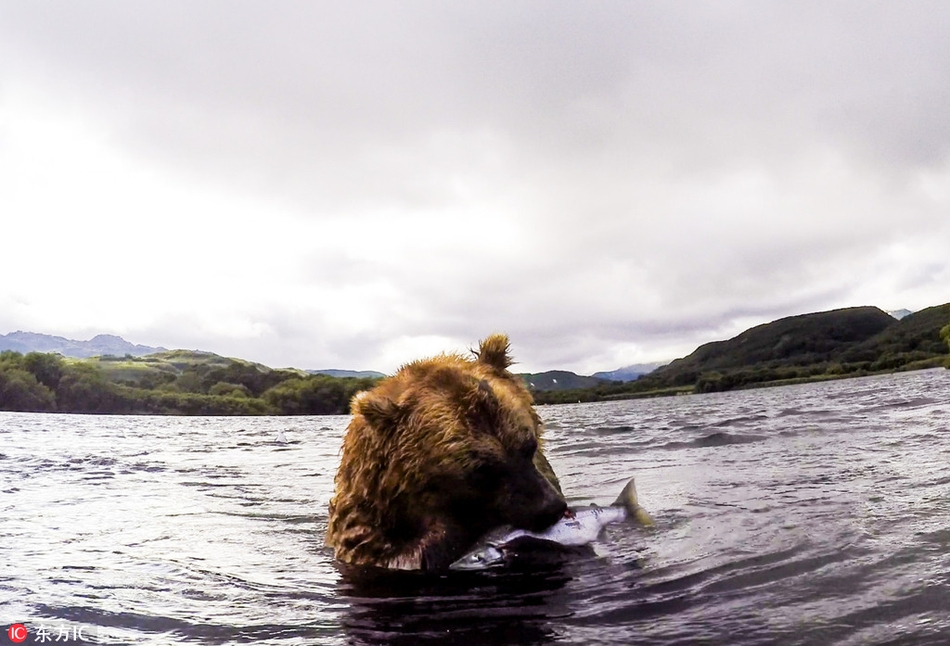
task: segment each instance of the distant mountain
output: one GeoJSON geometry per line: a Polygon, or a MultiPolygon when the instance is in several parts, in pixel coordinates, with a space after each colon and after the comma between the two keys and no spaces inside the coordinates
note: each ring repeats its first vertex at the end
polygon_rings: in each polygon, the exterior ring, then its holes
{"type": "Polygon", "coordinates": [[[308,374],[320,374],[338,378],[381,378],[386,376],[385,374],[374,371],[359,371],[336,369],[322,369],[320,370],[308,370],[308,374]]]}
{"type": "Polygon", "coordinates": [[[637,364],[624,367],[611,371],[594,373],[592,377],[605,380],[622,382],[633,381],[644,375],[648,374],[667,364],[664,362],[656,362],[658,363],[637,364]]]}
{"type": "Polygon", "coordinates": [[[582,388],[592,388],[604,383],[605,381],[594,377],[580,376],[572,372],[555,370],[541,373],[524,373],[519,375],[524,379],[530,390],[537,391],[549,391],[568,390],[582,388]]]}
{"type": "Polygon", "coordinates": [[[900,320],[913,313],[911,310],[905,309],[897,309],[899,310],[888,311],[887,313],[896,319],[900,320]]]}
{"type": "Polygon", "coordinates": [[[123,356],[127,355],[140,356],[165,351],[165,348],[133,344],[118,336],[103,334],[98,335],[87,341],[79,341],[57,336],[19,331],[0,336],[0,351],[11,350],[22,353],[35,352],[58,353],[66,357],[81,358],[108,355],[123,356]]]}

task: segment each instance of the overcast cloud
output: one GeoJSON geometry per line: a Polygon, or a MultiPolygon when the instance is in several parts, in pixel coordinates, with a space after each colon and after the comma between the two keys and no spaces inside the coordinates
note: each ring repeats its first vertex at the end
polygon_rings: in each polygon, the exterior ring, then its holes
{"type": "Polygon", "coordinates": [[[0,2],[0,334],[20,329],[79,338],[113,332],[137,343],[208,350],[277,366],[391,370],[420,355],[467,349],[493,330],[509,333],[520,370],[569,369],[584,373],[685,355],[700,344],[782,316],[856,305],[915,309],[950,302],[950,14],[943,2],[471,2],[0,2]]]}

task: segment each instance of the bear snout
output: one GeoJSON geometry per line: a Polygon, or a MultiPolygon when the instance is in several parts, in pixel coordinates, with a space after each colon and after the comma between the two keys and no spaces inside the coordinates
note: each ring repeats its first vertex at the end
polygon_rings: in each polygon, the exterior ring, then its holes
{"type": "Polygon", "coordinates": [[[563,516],[567,509],[566,501],[548,481],[535,469],[530,469],[534,473],[529,473],[512,483],[514,490],[509,498],[509,507],[507,511],[507,521],[515,527],[535,531],[542,531],[556,522],[563,516]]]}
{"type": "Polygon", "coordinates": [[[556,492],[553,487],[546,483],[551,495],[546,499],[542,508],[535,518],[535,525],[529,529],[533,531],[540,531],[549,527],[562,518],[567,511],[567,506],[566,502],[561,495],[556,492]]]}

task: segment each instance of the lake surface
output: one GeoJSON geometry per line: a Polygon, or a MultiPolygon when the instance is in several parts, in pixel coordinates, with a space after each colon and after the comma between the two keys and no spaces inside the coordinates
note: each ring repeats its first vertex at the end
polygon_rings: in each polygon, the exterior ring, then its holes
{"type": "Polygon", "coordinates": [[[654,529],[612,524],[591,549],[561,554],[535,566],[478,573],[361,575],[340,569],[322,544],[345,417],[263,418],[183,418],[0,413],[0,628],[22,622],[31,633],[26,642],[150,644],[681,644],[950,644],[950,371],[941,370],[731,393],[538,408],[547,425],[547,451],[571,505],[610,504],[628,478],[636,476],[641,502],[658,521],[654,529]]]}

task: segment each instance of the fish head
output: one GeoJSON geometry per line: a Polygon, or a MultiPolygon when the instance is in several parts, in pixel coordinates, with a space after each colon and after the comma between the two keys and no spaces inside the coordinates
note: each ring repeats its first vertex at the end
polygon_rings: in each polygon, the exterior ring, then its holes
{"type": "Polygon", "coordinates": [[[498,548],[492,545],[486,545],[484,547],[471,551],[448,566],[451,570],[467,571],[485,569],[500,564],[504,562],[504,553],[498,548]]]}

